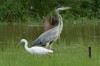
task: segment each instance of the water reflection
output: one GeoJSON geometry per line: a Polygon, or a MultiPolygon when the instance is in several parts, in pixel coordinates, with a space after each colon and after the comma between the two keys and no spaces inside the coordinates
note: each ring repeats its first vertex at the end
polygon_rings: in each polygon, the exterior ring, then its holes
{"type": "MultiPolygon", "coordinates": [[[[90,44],[94,42],[96,42],[96,44],[99,44],[100,40],[100,29],[99,25],[93,25],[85,24],[87,25],[73,24],[66,24],[68,25],[64,25],[63,32],[61,34],[61,38],[58,40],[63,41],[65,41],[67,45],[68,44],[72,43],[75,44],[82,42],[85,44],[90,44]]],[[[27,39],[30,43],[31,42],[37,38],[38,36],[44,32],[43,26],[32,26],[26,25],[20,24],[22,25],[0,25],[0,45],[5,45],[7,41],[11,42],[12,40],[14,41],[18,41],[23,38],[27,39]]]]}

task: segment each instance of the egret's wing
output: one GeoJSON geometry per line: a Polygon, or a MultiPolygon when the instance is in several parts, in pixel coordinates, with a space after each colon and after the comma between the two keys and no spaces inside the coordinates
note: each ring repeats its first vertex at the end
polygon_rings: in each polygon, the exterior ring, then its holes
{"type": "Polygon", "coordinates": [[[41,35],[34,41],[32,42],[32,46],[39,45],[44,45],[48,42],[50,42],[54,40],[58,37],[57,34],[57,29],[56,31],[57,27],[54,28],[49,30],[45,32],[41,35]]]}
{"type": "Polygon", "coordinates": [[[36,53],[37,54],[44,54],[53,53],[53,51],[51,50],[46,49],[46,48],[34,46],[33,48],[32,46],[32,52],[36,53]]]}

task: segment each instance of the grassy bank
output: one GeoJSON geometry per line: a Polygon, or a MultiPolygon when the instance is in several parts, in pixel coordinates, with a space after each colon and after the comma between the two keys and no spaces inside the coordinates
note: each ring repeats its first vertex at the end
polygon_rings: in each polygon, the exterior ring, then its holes
{"type": "Polygon", "coordinates": [[[32,19],[34,18],[30,19],[27,18],[27,21],[20,21],[20,20],[13,22],[5,22],[7,21],[3,22],[0,22],[1,26],[3,24],[7,25],[8,24],[21,24],[32,25],[32,24],[35,25],[39,25],[43,24],[44,20],[40,18],[38,18],[32,19]]]}
{"type": "MultiPolygon", "coordinates": [[[[68,18],[63,16],[63,23],[66,24],[73,24],[71,25],[76,24],[92,24],[97,25],[95,24],[100,24],[100,19],[94,18],[91,19],[87,18],[80,18],[82,17],[75,19],[71,18],[73,19],[69,18],[68,20],[68,18]]],[[[22,21],[14,22],[0,22],[1,26],[3,24],[7,25],[7,24],[11,25],[9,24],[19,24],[32,25],[43,25],[45,21],[43,20],[45,19],[38,18],[37,19],[33,19],[33,20],[28,19],[27,22],[20,22],[22,21]]]]}

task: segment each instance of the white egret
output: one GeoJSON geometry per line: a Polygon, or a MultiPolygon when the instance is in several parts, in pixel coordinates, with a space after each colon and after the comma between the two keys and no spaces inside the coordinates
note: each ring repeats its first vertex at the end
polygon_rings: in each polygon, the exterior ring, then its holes
{"type": "Polygon", "coordinates": [[[25,44],[24,46],[26,51],[32,54],[40,54],[38,55],[46,54],[53,53],[53,51],[42,47],[36,46],[34,46],[30,48],[28,48],[28,43],[26,39],[22,39],[21,42],[25,44]]]}

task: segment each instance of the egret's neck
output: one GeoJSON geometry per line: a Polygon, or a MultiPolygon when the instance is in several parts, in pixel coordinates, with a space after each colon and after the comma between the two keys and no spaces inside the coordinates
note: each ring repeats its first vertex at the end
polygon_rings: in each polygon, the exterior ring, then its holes
{"type": "Polygon", "coordinates": [[[28,42],[27,41],[23,42],[26,44],[24,46],[27,51],[29,50],[28,46],[28,42]]]}

